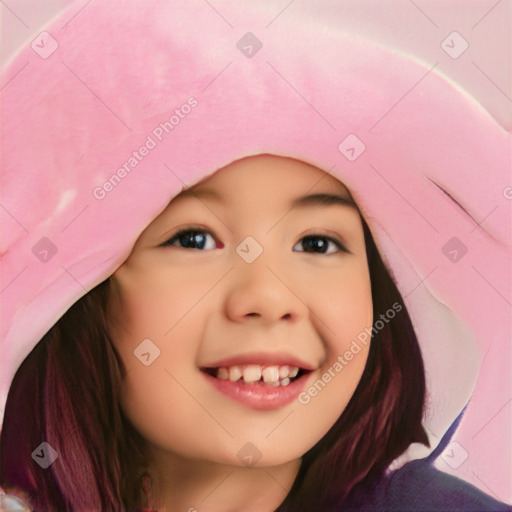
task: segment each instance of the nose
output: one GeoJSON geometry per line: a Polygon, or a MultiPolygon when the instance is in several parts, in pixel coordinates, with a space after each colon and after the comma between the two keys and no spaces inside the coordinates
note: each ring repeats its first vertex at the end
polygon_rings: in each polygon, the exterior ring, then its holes
{"type": "Polygon", "coordinates": [[[306,298],[301,296],[300,279],[296,279],[280,269],[274,262],[262,255],[255,261],[249,264],[243,261],[238,262],[231,276],[225,307],[227,316],[233,321],[238,322],[245,321],[253,317],[258,318],[262,322],[268,324],[281,320],[286,320],[295,324],[308,315],[308,309],[304,302],[306,298]]]}

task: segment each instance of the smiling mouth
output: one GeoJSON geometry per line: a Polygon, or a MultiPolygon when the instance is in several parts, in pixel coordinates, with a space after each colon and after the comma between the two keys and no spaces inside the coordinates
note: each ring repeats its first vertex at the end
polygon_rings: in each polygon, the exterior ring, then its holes
{"type": "Polygon", "coordinates": [[[236,365],[228,367],[224,366],[209,368],[206,367],[200,368],[201,371],[217,379],[251,385],[278,386],[286,386],[307,374],[311,373],[311,370],[302,369],[302,368],[285,365],[276,366],[263,366],[252,364],[246,365],[236,365]]]}

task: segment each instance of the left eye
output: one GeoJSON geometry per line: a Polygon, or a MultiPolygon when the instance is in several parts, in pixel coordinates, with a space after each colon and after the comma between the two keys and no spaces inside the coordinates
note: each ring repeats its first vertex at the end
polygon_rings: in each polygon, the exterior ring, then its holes
{"type": "MultiPolygon", "coordinates": [[[[331,254],[337,252],[337,250],[343,252],[349,252],[341,242],[331,237],[325,235],[317,234],[313,234],[302,237],[297,245],[302,243],[303,248],[313,249],[314,253],[316,249],[320,250],[320,254],[331,254]],[[328,247],[330,243],[335,249],[335,250],[328,252],[328,247]]],[[[312,251],[305,250],[302,252],[312,252],[312,251]]],[[[303,251],[296,251],[301,252],[303,251]]]]}
{"type": "MultiPolygon", "coordinates": [[[[210,232],[202,229],[192,229],[188,228],[178,232],[168,240],[161,245],[162,247],[173,246],[180,246],[186,249],[207,249],[209,250],[217,248],[216,242],[210,232]],[[211,242],[207,244],[208,237],[211,237],[211,242]]],[[[294,250],[294,252],[315,252],[318,254],[332,254],[338,251],[345,252],[349,252],[342,243],[338,240],[328,236],[319,234],[312,234],[302,237],[295,247],[301,244],[304,250],[294,250]],[[329,244],[334,250],[329,251],[329,244]]]]}

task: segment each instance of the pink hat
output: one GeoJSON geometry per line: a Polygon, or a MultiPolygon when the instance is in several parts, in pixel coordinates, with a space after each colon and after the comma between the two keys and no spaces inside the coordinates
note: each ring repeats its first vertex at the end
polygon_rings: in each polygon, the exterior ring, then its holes
{"type": "Polygon", "coordinates": [[[1,268],[1,411],[17,369],[37,343],[73,303],[106,278],[126,259],[136,238],[176,194],[238,158],[264,153],[290,156],[331,172],[350,189],[400,290],[413,321],[426,366],[429,407],[423,420],[432,448],[414,444],[394,463],[395,467],[429,454],[471,397],[464,420],[453,438],[472,457],[464,473],[438,466],[482,487],[473,473],[486,473],[511,496],[507,450],[487,452],[487,445],[499,437],[510,444],[510,412],[492,418],[509,399],[510,351],[510,135],[472,98],[430,66],[342,32],[338,27],[301,20],[300,12],[291,12],[267,28],[268,15],[253,3],[240,10],[236,26],[228,29],[223,19],[201,2],[127,2],[103,1],[86,6],[73,5],[16,55],[2,75],[1,268]],[[290,30],[301,35],[290,45],[290,30]],[[479,432],[491,420],[494,427],[479,432]]]}

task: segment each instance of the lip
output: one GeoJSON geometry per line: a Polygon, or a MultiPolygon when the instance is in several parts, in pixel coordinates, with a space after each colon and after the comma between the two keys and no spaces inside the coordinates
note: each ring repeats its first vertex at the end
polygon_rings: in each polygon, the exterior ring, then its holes
{"type": "Polygon", "coordinates": [[[297,367],[304,370],[314,371],[316,368],[310,364],[290,354],[282,352],[269,353],[259,352],[253,352],[245,354],[241,354],[219,360],[209,364],[200,366],[203,368],[209,368],[228,367],[238,365],[245,365],[254,364],[262,366],[283,366],[287,365],[293,367],[297,367]]]}
{"type": "Polygon", "coordinates": [[[201,372],[210,384],[212,384],[219,392],[249,408],[257,410],[274,410],[285,406],[293,402],[305,388],[312,372],[303,375],[299,378],[291,382],[286,386],[273,386],[265,384],[262,382],[247,384],[242,381],[233,382],[229,380],[223,380],[212,376],[205,372],[201,372]]]}

